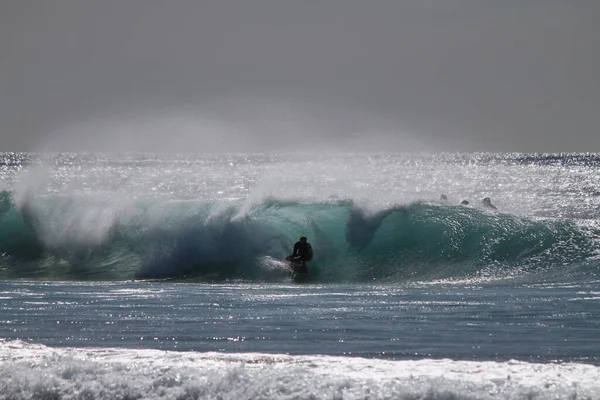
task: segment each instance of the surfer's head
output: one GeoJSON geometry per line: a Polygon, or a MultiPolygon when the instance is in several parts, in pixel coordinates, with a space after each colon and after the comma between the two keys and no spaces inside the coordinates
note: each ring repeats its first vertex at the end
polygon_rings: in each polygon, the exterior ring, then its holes
{"type": "Polygon", "coordinates": [[[305,236],[301,236],[299,240],[301,241],[299,242],[305,242],[307,241],[307,237],[305,236]]]}

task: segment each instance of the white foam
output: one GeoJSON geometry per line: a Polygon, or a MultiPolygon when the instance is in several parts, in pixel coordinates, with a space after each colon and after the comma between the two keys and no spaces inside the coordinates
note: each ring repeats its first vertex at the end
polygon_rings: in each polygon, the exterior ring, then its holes
{"type": "Polygon", "coordinates": [[[53,348],[15,341],[0,343],[0,392],[4,398],[17,399],[41,398],[90,399],[142,398],[147,399],[305,399],[384,399],[600,399],[600,369],[596,366],[581,364],[537,364],[513,361],[505,362],[477,362],[429,359],[396,361],[343,357],[272,355],[252,353],[232,354],[102,348],[53,348]]]}

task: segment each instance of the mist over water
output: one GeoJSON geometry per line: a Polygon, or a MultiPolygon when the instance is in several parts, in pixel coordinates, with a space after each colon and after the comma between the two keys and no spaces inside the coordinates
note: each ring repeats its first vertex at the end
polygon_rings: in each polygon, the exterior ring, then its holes
{"type": "Polygon", "coordinates": [[[281,152],[289,153],[358,152],[369,152],[392,148],[402,152],[423,152],[468,149],[468,142],[457,139],[443,143],[437,140],[431,140],[398,118],[341,104],[324,99],[315,98],[310,101],[281,96],[238,95],[220,97],[206,101],[168,106],[162,105],[136,105],[118,110],[102,109],[51,125],[46,135],[38,140],[32,150],[42,152],[103,152],[107,153],[124,152],[187,153],[260,153],[281,152]]]}
{"type": "Polygon", "coordinates": [[[482,4],[461,1],[417,4],[397,2],[376,5],[334,0],[324,4],[220,4],[148,4],[142,0],[126,2],[111,1],[100,4],[37,4],[34,8],[17,2],[8,3],[1,16],[3,67],[0,82],[4,95],[0,102],[0,147],[5,150],[38,151],[241,151],[299,150],[293,139],[300,134],[318,145],[310,150],[326,148],[341,151],[592,151],[598,147],[596,111],[599,101],[594,85],[600,60],[597,39],[597,3],[550,2],[482,4]]]}

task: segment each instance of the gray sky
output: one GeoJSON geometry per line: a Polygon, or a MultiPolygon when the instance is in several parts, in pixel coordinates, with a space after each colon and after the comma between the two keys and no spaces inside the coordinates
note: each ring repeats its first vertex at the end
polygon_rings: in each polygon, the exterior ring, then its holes
{"type": "Polygon", "coordinates": [[[3,0],[0,4],[0,151],[63,150],[217,151],[326,150],[447,151],[600,151],[600,1],[594,0],[389,0],[238,0],[3,0]]]}

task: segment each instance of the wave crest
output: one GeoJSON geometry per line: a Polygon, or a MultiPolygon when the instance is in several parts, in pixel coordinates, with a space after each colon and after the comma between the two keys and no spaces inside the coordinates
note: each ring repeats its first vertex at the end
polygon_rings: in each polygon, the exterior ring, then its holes
{"type": "Polygon", "coordinates": [[[0,200],[0,274],[6,278],[30,277],[72,279],[186,279],[215,281],[234,280],[287,280],[286,268],[279,261],[289,254],[294,243],[300,235],[307,234],[316,253],[310,272],[315,280],[325,282],[366,282],[465,278],[484,275],[507,276],[529,273],[562,273],[561,266],[567,263],[595,269],[594,259],[598,249],[596,231],[567,220],[534,220],[501,213],[492,213],[474,208],[420,203],[369,212],[349,201],[330,203],[304,203],[269,199],[248,209],[244,204],[224,204],[201,202],[151,202],[121,205],[98,202],[85,198],[41,197],[14,205],[11,192],[1,192],[0,200]]]}

